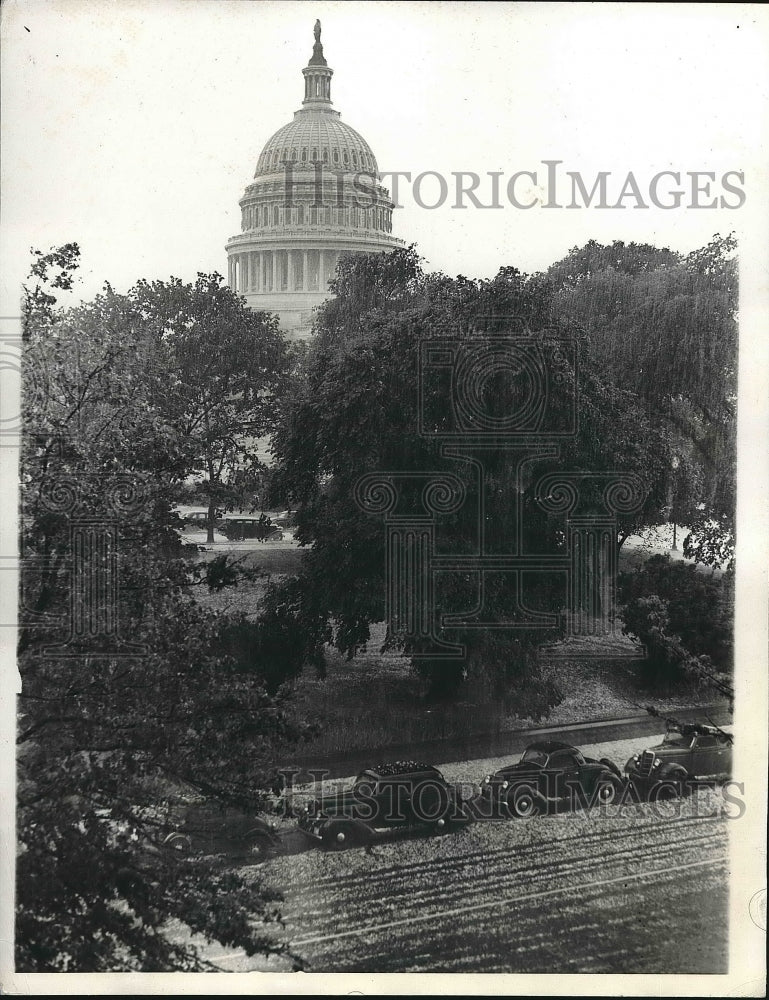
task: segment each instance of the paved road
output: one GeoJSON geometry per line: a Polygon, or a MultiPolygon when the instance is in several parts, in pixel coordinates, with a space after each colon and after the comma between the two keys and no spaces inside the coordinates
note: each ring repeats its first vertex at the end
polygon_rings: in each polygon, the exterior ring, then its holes
{"type": "MultiPolygon", "coordinates": [[[[475,824],[460,832],[437,837],[410,837],[377,844],[370,853],[359,847],[331,854],[307,845],[298,833],[287,835],[288,854],[251,869],[250,874],[284,890],[284,928],[275,933],[305,962],[309,972],[519,972],[724,973],[727,969],[728,820],[720,790],[704,788],[684,799],[666,803],[609,805],[589,811],[475,824]]],[[[209,954],[223,970],[281,969],[281,962],[250,959],[212,947],[209,954]]],[[[637,747],[637,738],[583,746],[592,755],[624,760],[637,747]]],[[[464,780],[494,767],[492,760],[442,765],[449,780],[464,780]]]]}
{"type": "MultiPolygon", "coordinates": [[[[468,760],[518,754],[530,743],[539,738],[557,739],[577,746],[632,737],[644,737],[658,734],[664,730],[664,722],[643,711],[630,717],[596,720],[575,724],[539,727],[530,729],[382,747],[379,751],[366,750],[327,755],[297,756],[287,767],[298,768],[305,772],[310,768],[324,771],[327,777],[336,778],[354,774],[372,764],[372,757],[379,760],[415,759],[430,764],[439,764],[446,761],[468,760]]],[[[725,702],[695,708],[676,710],[673,714],[683,721],[707,721],[708,717],[718,725],[728,726],[732,720],[725,702]]],[[[624,759],[617,762],[624,765],[624,759]]]]}
{"type": "Polygon", "coordinates": [[[462,837],[465,849],[458,856],[440,849],[407,865],[368,858],[362,869],[333,871],[346,863],[329,858],[327,873],[293,893],[286,914],[291,945],[313,971],[554,972],[601,972],[712,973],[725,971],[726,943],[724,935],[726,840],[722,821],[693,818],[647,823],[638,837],[597,825],[554,841],[542,836],[522,846],[511,828],[495,828],[492,846],[472,831],[462,837]]]}

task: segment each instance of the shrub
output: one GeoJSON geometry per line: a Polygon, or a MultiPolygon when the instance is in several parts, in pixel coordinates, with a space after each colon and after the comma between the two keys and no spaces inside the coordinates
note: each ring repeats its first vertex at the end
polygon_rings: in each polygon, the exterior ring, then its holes
{"type": "Polygon", "coordinates": [[[646,648],[645,674],[648,683],[655,685],[663,681],[669,684],[692,678],[700,685],[707,684],[732,700],[733,575],[729,573],[720,579],[703,575],[690,565],[671,562],[668,556],[654,556],[637,574],[624,574],[619,581],[619,593],[624,602],[622,613],[624,633],[636,637],[646,648]]]}
{"type": "Polygon", "coordinates": [[[651,620],[661,611],[658,606],[633,603],[646,598],[657,597],[665,606],[666,623],[663,630],[668,634],[677,636],[688,653],[698,657],[707,656],[719,670],[731,670],[733,651],[733,593],[734,575],[732,570],[718,578],[700,571],[694,565],[670,560],[669,556],[656,555],[649,559],[639,571],[620,575],[618,582],[618,602],[625,606],[623,614],[627,633],[637,635],[637,631],[630,627],[630,619],[638,625],[645,611],[651,616],[646,629],[660,628],[660,623],[651,620]]]}

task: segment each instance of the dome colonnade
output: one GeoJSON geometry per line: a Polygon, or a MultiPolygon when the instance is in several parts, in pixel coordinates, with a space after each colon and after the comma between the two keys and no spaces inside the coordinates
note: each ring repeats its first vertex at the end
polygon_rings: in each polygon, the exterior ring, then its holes
{"type": "Polygon", "coordinates": [[[304,99],[293,120],[270,137],[258,159],[254,177],[241,199],[241,233],[228,240],[228,284],[243,295],[251,308],[278,313],[285,332],[298,338],[310,334],[313,308],[328,298],[327,283],[333,276],[342,253],[388,251],[404,244],[392,236],[392,202],[386,189],[377,181],[378,167],[373,152],[361,135],[341,120],[340,113],[333,109],[330,94],[332,71],[327,65],[320,40],[320,23],[316,22],[313,55],[304,71],[304,99]]]}

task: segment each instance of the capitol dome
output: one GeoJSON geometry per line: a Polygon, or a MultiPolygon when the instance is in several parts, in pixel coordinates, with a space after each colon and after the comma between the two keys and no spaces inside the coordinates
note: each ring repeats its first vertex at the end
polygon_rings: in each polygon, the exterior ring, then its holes
{"type": "Polygon", "coordinates": [[[258,159],[254,176],[241,199],[241,233],[227,241],[229,285],[245,297],[251,308],[278,313],[284,331],[299,338],[310,334],[313,309],[328,297],[328,280],[334,276],[338,260],[343,253],[388,251],[404,244],[391,235],[393,204],[386,189],[377,181],[378,165],[370,146],[357,131],[345,123],[332,105],[330,91],[333,72],[326,63],[320,38],[320,22],[316,22],[313,55],[304,71],[304,98],[292,121],[278,130],[266,143],[258,159]]]}
{"type": "Polygon", "coordinates": [[[281,128],[268,140],[258,160],[255,177],[282,170],[282,162],[287,161],[298,164],[311,164],[318,161],[327,164],[363,170],[376,174],[379,170],[372,150],[360,134],[341,120],[339,113],[327,110],[322,112],[312,109],[301,109],[295,113],[294,120],[281,128]]]}

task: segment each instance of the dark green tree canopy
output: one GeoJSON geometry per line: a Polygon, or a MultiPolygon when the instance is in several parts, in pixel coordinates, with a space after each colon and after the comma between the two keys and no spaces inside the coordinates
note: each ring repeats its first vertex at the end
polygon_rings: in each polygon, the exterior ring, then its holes
{"type": "Polygon", "coordinates": [[[737,267],[734,238],[717,236],[706,246],[682,258],[666,250],[615,243],[609,248],[592,242],[574,251],[546,272],[555,285],[553,307],[556,315],[585,328],[595,362],[605,376],[638,396],[653,422],[669,439],[676,472],[671,474],[669,508],[679,523],[692,529],[687,551],[695,558],[715,564],[729,559],[733,550],[737,376],[737,267]]]}
{"type": "MultiPolygon", "coordinates": [[[[644,482],[646,501],[639,515],[623,523],[618,542],[641,521],[658,521],[664,504],[665,442],[654,430],[633,393],[618,388],[593,362],[579,330],[553,320],[552,284],[543,276],[527,276],[512,268],[503,268],[491,282],[424,274],[413,248],[388,254],[346,259],[340,267],[335,299],[322,308],[302,378],[293,385],[274,444],[278,465],[271,484],[275,495],[300,508],[297,536],[312,547],[306,556],[303,586],[315,620],[334,621],[336,645],[351,654],[368,639],[370,623],[384,618],[384,531],[382,522],[363,512],[354,501],[355,485],[364,473],[450,470],[463,484],[470,502],[442,524],[446,551],[471,552],[477,543],[478,491],[476,468],[470,460],[447,462],[437,436],[454,420],[450,390],[441,376],[420,379],[420,348],[423,343],[448,336],[470,346],[491,335],[512,332],[546,346],[549,338],[567,338],[575,353],[553,354],[549,420],[564,426],[576,391],[580,398],[579,433],[563,450],[564,468],[635,472],[644,482]],[[577,387],[577,357],[583,370],[577,387]]],[[[511,451],[499,448],[485,452],[486,542],[491,551],[509,551],[511,511],[519,504],[526,508],[527,539],[533,551],[557,551],[562,544],[558,523],[535,504],[534,484],[546,467],[531,465],[520,475],[511,451]]],[[[475,679],[488,670],[492,687],[528,708],[540,711],[552,692],[529,702],[521,692],[536,689],[533,650],[548,634],[523,627],[512,637],[489,639],[489,632],[465,631],[460,638],[468,645],[468,668],[440,662],[429,668],[458,683],[469,672],[475,679]]],[[[441,609],[455,613],[473,604],[474,574],[455,574],[440,590],[441,609]]],[[[487,406],[504,412],[516,408],[522,386],[504,374],[489,380],[484,389],[487,406]]],[[[487,611],[501,622],[515,604],[510,580],[500,576],[486,588],[487,611]]],[[[529,603],[550,611],[560,608],[553,581],[542,581],[529,603]]],[[[406,652],[420,652],[407,641],[406,652]]]]}
{"type": "MultiPolygon", "coordinates": [[[[251,437],[268,430],[288,355],[273,319],[251,313],[215,276],[201,276],[195,284],[141,282],[125,297],[109,288],[92,303],[67,310],[30,308],[25,327],[21,485],[22,596],[19,629],[18,829],[17,968],[28,971],[196,970],[207,968],[194,947],[174,943],[163,931],[169,920],[179,919],[200,935],[253,952],[273,949],[262,922],[276,919],[276,894],[207,860],[185,859],[161,848],[163,838],[179,821],[173,805],[186,796],[248,813],[265,807],[278,751],[299,736],[265,656],[270,648],[232,642],[240,623],[203,609],[192,596],[202,586],[220,587],[238,576],[220,560],[204,565],[177,537],[173,500],[178,483],[206,462],[223,484],[228,464],[249,455],[251,437]]],[[[48,271],[37,257],[35,274],[45,290],[48,271]]]]}

